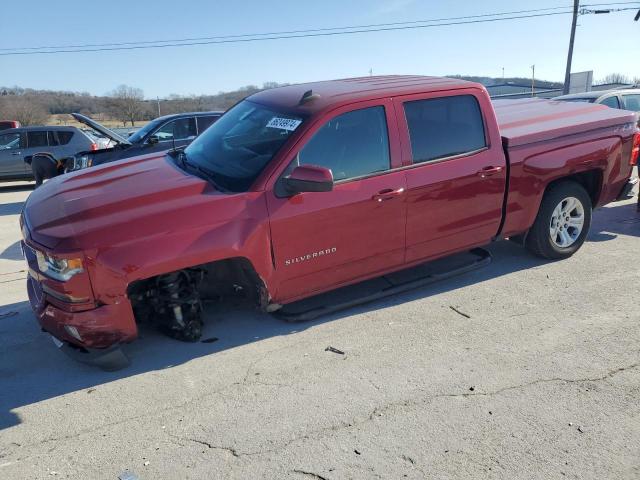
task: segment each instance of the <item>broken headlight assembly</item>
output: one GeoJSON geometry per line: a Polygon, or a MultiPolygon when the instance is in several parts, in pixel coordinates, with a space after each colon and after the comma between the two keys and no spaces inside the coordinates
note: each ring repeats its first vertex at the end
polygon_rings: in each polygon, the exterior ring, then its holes
{"type": "Polygon", "coordinates": [[[71,258],[73,259],[55,257],[39,251],[36,251],[37,262],[39,271],[50,278],[61,281],[67,281],[75,275],[84,271],[82,258],[71,258]]]}

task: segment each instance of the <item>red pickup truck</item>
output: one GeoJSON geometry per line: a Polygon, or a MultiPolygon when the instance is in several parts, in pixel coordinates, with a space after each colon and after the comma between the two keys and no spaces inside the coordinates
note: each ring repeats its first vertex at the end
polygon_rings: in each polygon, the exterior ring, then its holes
{"type": "Polygon", "coordinates": [[[534,100],[491,102],[482,85],[453,79],[411,76],[357,78],[288,86],[258,93],[238,103],[186,149],[132,158],[54,179],[30,195],[21,218],[24,252],[29,265],[28,291],[32,307],[43,329],[65,344],[98,356],[136,338],[138,321],[150,320],[177,338],[196,341],[201,331],[201,300],[238,293],[270,313],[292,302],[506,238],[517,238],[536,255],[557,260],[572,255],[583,244],[590,225],[592,208],[626,196],[633,185],[630,178],[640,147],[636,114],[599,105],[534,100]]]}

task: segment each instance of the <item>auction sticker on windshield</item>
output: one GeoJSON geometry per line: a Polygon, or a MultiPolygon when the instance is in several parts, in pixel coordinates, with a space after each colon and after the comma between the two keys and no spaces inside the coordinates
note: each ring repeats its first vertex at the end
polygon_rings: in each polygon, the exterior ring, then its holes
{"type": "Polygon", "coordinates": [[[302,120],[284,118],[274,117],[269,122],[265,127],[271,128],[275,128],[290,131],[294,131],[302,122],[302,120]]]}

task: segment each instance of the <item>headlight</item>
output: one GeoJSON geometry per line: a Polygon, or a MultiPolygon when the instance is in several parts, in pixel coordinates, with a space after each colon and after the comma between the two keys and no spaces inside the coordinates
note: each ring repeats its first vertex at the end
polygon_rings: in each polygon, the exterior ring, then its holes
{"type": "Polygon", "coordinates": [[[83,271],[83,263],[81,258],[69,259],[57,258],[38,251],[36,251],[37,262],[40,272],[54,279],[62,281],[67,281],[75,275],[83,271]]]}
{"type": "Polygon", "coordinates": [[[87,155],[83,155],[79,156],[76,156],[74,159],[73,170],[77,170],[87,168],[91,166],[92,166],[92,158],[87,155]]]}

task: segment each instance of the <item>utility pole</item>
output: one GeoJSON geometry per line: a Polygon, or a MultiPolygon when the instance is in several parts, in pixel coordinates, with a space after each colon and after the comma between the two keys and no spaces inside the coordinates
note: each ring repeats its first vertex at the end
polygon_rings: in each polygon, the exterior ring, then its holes
{"type": "Polygon", "coordinates": [[[158,117],[162,116],[161,115],[161,113],[160,102],[159,97],[157,97],[157,103],[158,117]]]}
{"type": "Polygon", "coordinates": [[[535,65],[533,65],[531,66],[532,72],[532,77],[531,92],[531,96],[534,97],[535,95],[535,65]]]}
{"type": "Polygon", "coordinates": [[[503,66],[502,68],[502,75],[503,85],[505,82],[505,70],[503,66]]]}
{"type": "Polygon", "coordinates": [[[572,23],[570,39],[567,61],[565,76],[564,86],[563,90],[563,94],[568,94],[569,92],[571,69],[573,52],[577,22],[578,15],[579,11],[579,0],[574,0],[573,18],[572,23]]]}

